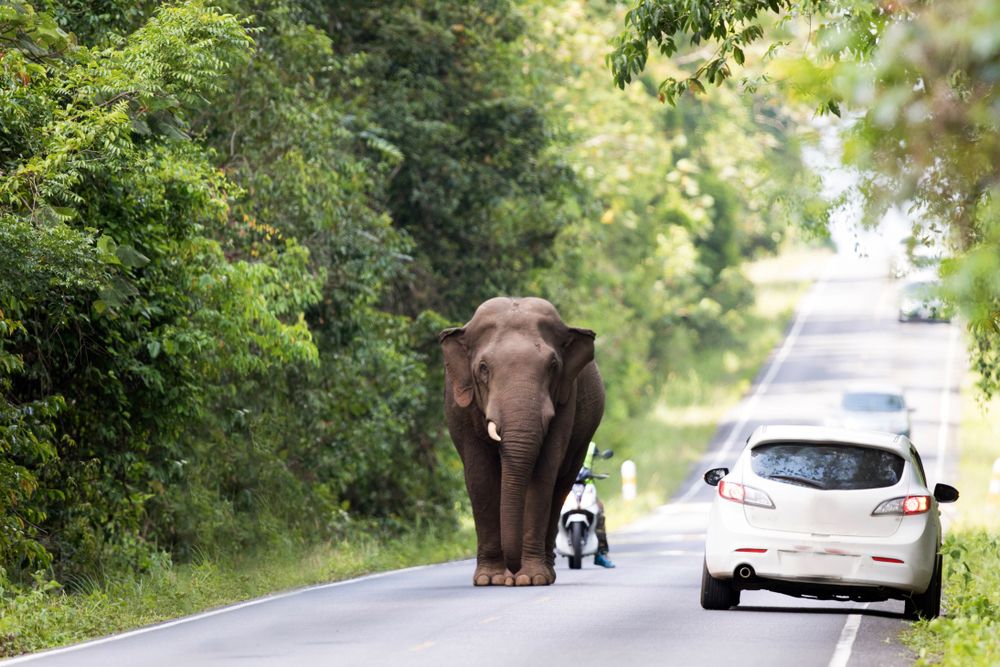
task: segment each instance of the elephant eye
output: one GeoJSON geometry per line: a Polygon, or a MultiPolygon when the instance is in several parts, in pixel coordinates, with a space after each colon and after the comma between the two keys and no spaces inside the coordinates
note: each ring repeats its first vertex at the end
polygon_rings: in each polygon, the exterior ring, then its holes
{"type": "Polygon", "coordinates": [[[480,376],[484,384],[488,384],[489,378],[489,370],[485,363],[486,362],[481,362],[479,368],[480,376]]]}
{"type": "Polygon", "coordinates": [[[557,375],[559,369],[559,365],[557,360],[553,359],[550,363],[549,374],[553,377],[557,375]]]}

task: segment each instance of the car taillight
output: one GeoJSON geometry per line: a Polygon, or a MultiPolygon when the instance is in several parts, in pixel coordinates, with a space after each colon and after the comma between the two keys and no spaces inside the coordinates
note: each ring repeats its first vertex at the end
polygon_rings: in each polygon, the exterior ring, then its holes
{"type": "Polygon", "coordinates": [[[916,514],[928,511],[930,507],[930,496],[908,496],[903,504],[903,508],[904,514],[916,514]]]}
{"type": "Polygon", "coordinates": [[[910,496],[894,498],[884,501],[877,506],[871,514],[872,516],[893,515],[908,515],[926,513],[930,508],[930,496],[921,496],[910,496]]]}
{"type": "Polygon", "coordinates": [[[766,493],[758,489],[741,485],[733,482],[720,481],[718,486],[719,490],[719,495],[724,498],[739,503],[768,508],[774,509],[774,503],[766,493]]]}
{"type": "Polygon", "coordinates": [[[742,503],[744,498],[744,489],[742,485],[732,482],[720,481],[718,487],[720,496],[729,500],[742,503]]]}

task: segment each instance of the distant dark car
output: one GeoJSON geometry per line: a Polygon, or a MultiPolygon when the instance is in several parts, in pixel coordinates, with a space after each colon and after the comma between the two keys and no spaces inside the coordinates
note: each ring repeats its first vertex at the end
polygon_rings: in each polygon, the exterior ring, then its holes
{"type": "Polygon", "coordinates": [[[899,303],[899,322],[906,322],[912,320],[937,320],[948,321],[944,302],[936,294],[937,283],[931,282],[913,282],[903,288],[899,303]]]}

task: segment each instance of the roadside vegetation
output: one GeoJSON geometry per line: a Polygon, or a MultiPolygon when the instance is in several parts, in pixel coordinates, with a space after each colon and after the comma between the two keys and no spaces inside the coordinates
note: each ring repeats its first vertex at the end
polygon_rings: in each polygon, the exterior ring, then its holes
{"type": "Polygon", "coordinates": [[[1000,664],[1000,502],[989,503],[988,490],[994,462],[1000,455],[1000,399],[995,397],[986,403],[975,387],[976,378],[971,372],[962,388],[961,458],[959,472],[960,501],[955,507],[957,516],[942,548],[945,559],[945,578],[943,590],[943,616],[935,620],[916,622],[904,636],[905,643],[919,653],[918,665],[943,665],[949,667],[984,667],[1000,664]]]}
{"type": "MultiPolygon", "coordinates": [[[[789,245],[789,225],[821,230],[827,211],[799,149],[806,116],[776,95],[742,95],[733,85],[685,110],[661,106],[652,79],[622,96],[609,83],[602,58],[622,19],[621,8],[598,1],[425,0],[225,2],[0,2],[0,547],[0,654],[9,655],[77,640],[286,588],[469,554],[471,541],[461,467],[444,427],[438,330],[467,320],[481,301],[497,294],[539,295],[552,300],[568,322],[598,330],[597,355],[610,397],[600,440],[641,462],[647,502],[666,497],[683,471],[664,462],[691,459],[705,444],[716,401],[734,401],[781,332],[796,286],[788,287],[788,304],[757,310],[771,287],[755,287],[742,268],[789,245]]],[[[661,63],[659,74],[692,66],[661,63]]]]}

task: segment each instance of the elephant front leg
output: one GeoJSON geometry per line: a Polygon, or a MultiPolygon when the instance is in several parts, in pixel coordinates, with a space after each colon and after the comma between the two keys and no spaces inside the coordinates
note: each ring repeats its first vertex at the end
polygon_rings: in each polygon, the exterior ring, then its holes
{"type": "Polygon", "coordinates": [[[477,443],[470,447],[466,447],[463,458],[466,485],[472,507],[477,537],[477,566],[473,576],[474,586],[505,585],[507,570],[500,539],[500,465],[499,456],[477,443]]]}
{"type": "Polygon", "coordinates": [[[554,502],[553,489],[555,478],[555,466],[545,464],[541,459],[529,486],[526,499],[525,516],[525,527],[521,569],[506,580],[508,585],[551,585],[556,579],[551,549],[546,550],[551,507],[554,502]]]}

